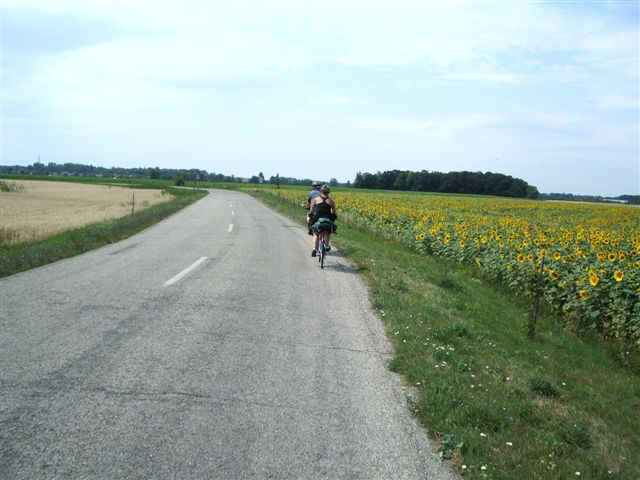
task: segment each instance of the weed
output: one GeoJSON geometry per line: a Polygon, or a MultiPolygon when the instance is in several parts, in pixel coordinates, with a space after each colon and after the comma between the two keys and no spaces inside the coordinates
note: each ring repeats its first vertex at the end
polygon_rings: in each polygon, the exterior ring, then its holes
{"type": "Polygon", "coordinates": [[[437,285],[446,290],[450,290],[456,292],[463,292],[464,288],[458,281],[453,278],[449,277],[445,277],[434,281],[437,285]]]}
{"type": "Polygon", "coordinates": [[[532,391],[536,393],[545,397],[549,397],[553,398],[559,396],[559,392],[547,379],[536,377],[530,380],[530,387],[532,391]]]}
{"type": "Polygon", "coordinates": [[[12,192],[16,193],[23,192],[25,187],[21,184],[13,182],[4,181],[0,180],[0,192],[12,192]]]}
{"type": "Polygon", "coordinates": [[[559,423],[557,427],[557,434],[562,441],[569,445],[585,449],[591,448],[592,444],[589,426],[586,422],[578,421],[573,422],[567,419],[566,419],[559,423]]]}

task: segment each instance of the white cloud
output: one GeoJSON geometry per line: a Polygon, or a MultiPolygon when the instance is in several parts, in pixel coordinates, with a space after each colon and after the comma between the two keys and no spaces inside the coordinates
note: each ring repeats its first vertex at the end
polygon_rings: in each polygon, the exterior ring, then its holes
{"type": "MultiPolygon", "coordinates": [[[[607,147],[622,159],[638,158],[637,137],[628,118],[638,110],[638,31],[611,16],[593,14],[576,2],[559,9],[555,2],[441,1],[413,0],[327,0],[316,5],[292,0],[217,2],[213,1],[39,0],[0,0],[3,16],[18,14],[16,25],[34,15],[31,31],[49,31],[49,35],[16,36],[5,44],[1,98],[6,133],[5,152],[27,151],[44,138],[50,150],[77,161],[108,148],[114,163],[121,158],[146,159],[149,154],[170,164],[179,151],[184,158],[199,158],[202,150],[220,158],[242,159],[246,166],[256,157],[277,163],[289,157],[290,175],[299,175],[299,158],[335,152],[366,165],[374,154],[383,170],[391,159],[405,162],[406,168],[422,168],[425,157],[441,159],[441,168],[510,169],[527,162],[536,165],[539,146],[550,158],[576,153],[598,166],[607,147]],[[72,24],[61,39],[57,31],[61,14],[72,24]],[[57,48],[44,48],[42,38],[56,39],[57,48]],[[492,163],[499,154],[504,163],[492,163]]],[[[348,179],[349,161],[335,163],[348,179]]]]}
{"type": "Polygon", "coordinates": [[[386,131],[400,133],[414,133],[419,132],[441,138],[451,138],[467,130],[494,127],[503,124],[507,118],[501,114],[488,114],[470,113],[462,115],[423,119],[406,117],[382,116],[364,116],[354,118],[354,125],[361,129],[386,131]]]}
{"type": "Polygon", "coordinates": [[[478,82],[485,83],[504,84],[515,85],[520,84],[526,81],[527,75],[522,74],[487,72],[468,72],[466,73],[451,73],[442,75],[442,78],[446,80],[458,82],[468,82],[473,83],[478,82]]]}
{"type": "Polygon", "coordinates": [[[313,98],[310,103],[318,105],[347,105],[352,104],[357,102],[353,97],[345,95],[335,94],[326,94],[324,95],[320,95],[313,98]]]}
{"type": "Polygon", "coordinates": [[[640,109],[640,97],[634,97],[618,95],[608,95],[599,98],[597,102],[600,108],[617,110],[620,109],[640,109]]]}

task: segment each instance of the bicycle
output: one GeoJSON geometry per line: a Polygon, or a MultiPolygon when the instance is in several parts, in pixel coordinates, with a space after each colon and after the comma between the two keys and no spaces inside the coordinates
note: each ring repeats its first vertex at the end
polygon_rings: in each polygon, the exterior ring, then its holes
{"type": "Polygon", "coordinates": [[[317,233],[318,237],[318,245],[317,254],[318,260],[320,264],[321,269],[325,268],[324,267],[324,259],[327,251],[328,243],[328,231],[321,231],[317,233]]]}

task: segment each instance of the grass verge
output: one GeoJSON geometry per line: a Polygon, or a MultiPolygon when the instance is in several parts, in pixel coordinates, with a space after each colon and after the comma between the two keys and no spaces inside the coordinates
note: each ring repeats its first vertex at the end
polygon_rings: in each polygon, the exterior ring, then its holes
{"type": "MultiPolygon", "coordinates": [[[[475,269],[440,258],[425,256],[356,228],[340,225],[335,244],[359,269],[369,286],[372,304],[382,319],[395,346],[395,355],[389,367],[417,388],[420,396],[411,405],[413,412],[438,443],[441,455],[465,478],[516,479],[584,478],[595,479],[640,479],[640,463],[636,459],[640,448],[640,417],[635,413],[640,406],[640,378],[638,373],[623,367],[600,340],[577,337],[559,327],[556,321],[547,314],[540,317],[535,341],[526,339],[527,305],[505,290],[482,279],[475,269]]],[[[276,210],[304,224],[304,210],[267,191],[256,189],[250,193],[276,210]]]]}
{"type": "Polygon", "coordinates": [[[205,191],[183,189],[167,188],[168,193],[174,196],[172,200],[161,203],[127,216],[105,222],[88,225],[82,228],[65,232],[40,241],[8,245],[0,245],[0,277],[6,276],[79,254],[128,237],[154,224],[196,201],[206,195],[205,191]]]}

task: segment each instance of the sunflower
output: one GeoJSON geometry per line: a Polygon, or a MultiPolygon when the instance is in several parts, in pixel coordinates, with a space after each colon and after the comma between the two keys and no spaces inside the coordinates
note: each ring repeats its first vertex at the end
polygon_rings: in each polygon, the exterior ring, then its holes
{"type": "Polygon", "coordinates": [[[620,261],[623,262],[626,260],[626,256],[625,252],[619,252],[618,256],[620,261]]]}
{"type": "Polygon", "coordinates": [[[529,254],[528,253],[527,258],[530,262],[533,262],[534,258],[533,254],[529,254]]]}
{"type": "Polygon", "coordinates": [[[553,256],[554,260],[560,260],[561,258],[561,253],[556,251],[553,256]]]}
{"type": "Polygon", "coordinates": [[[460,240],[458,244],[460,249],[464,249],[465,245],[465,244],[464,240],[460,240]]]}
{"type": "Polygon", "coordinates": [[[517,257],[517,261],[520,263],[523,263],[525,259],[524,255],[523,254],[519,254],[517,257]]]}
{"type": "Polygon", "coordinates": [[[618,256],[614,253],[610,253],[608,256],[608,260],[611,262],[612,262],[616,261],[617,257],[618,256]]]}
{"type": "Polygon", "coordinates": [[[589,276],[589,281],[592,286],[597,286],[599,282],[599,278],[597,274],[595,272],[591,272],[589,276]]]}
{"type": "Polygon", "coordinates": [[[588,292],[584,290],[580,290],[579,293],[580,297],[584,300],[588,299],[589,297],[589,296],[588,292]]]}
{"type": "Polygon", "coordinates": [[[550,270],[549,274],[552,280],[558,280],[559,276],[557,272],[553,270],[550,270]]]}
{"type": "Polygon", "coordinates": [[[618,282],[622,281],[624,277],[624,273],[622,271],[618,270],[616,270],[614,274],[614,277],[617,282],[618,282]]]}

